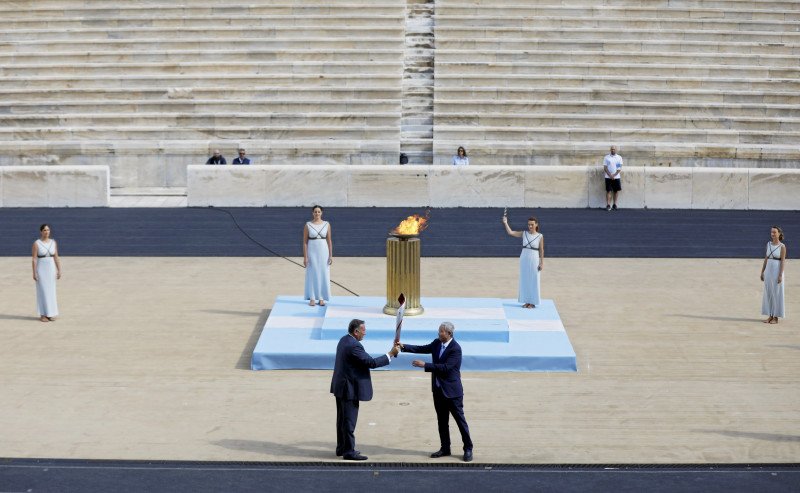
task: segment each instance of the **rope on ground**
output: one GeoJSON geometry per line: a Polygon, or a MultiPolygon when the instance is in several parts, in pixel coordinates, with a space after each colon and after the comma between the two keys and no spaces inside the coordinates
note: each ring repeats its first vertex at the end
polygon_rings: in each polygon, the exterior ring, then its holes
{"type": "MultiPolygon", "coordinates": [[[[233,213],[225,209],[213,207],[211,210],[215,210],[227,214],[232,220],[237,229],[247,238],[252,242],[271,254],[281,258],[293,264],[305,269],[304,265],[274,251],[254,238],[246,231],[241,227],[233,213]]],[[[343,285],[331,279],[331,283],[358,297],[360,296],[355,292],[343,285]]]]}

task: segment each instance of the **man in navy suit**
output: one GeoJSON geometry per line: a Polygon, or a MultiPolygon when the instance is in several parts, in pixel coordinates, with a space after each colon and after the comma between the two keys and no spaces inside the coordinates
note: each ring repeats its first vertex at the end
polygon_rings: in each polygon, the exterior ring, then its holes
{"type": "Polygon", "coordinates": [[[348,329],[348,334],[342,337],[338,343],[330,392],[335,395],[337,407],[337,439],[336,456],[342,456],[346,460],[367,460],[366,456],[361,455],[359,451],[355,450],[355,439],[354,435],[359,409],[359,401],[368,401],[372,399],[373,393],[370,374],[370,369],[388,365],[392,357],[396,357],[400,348],[396,345],[386,354],[374,359],[366,353],[360,341],[364,338],[366,331],[364,320],[353,319],[350,323],[348,329]]]}
{"type": "Polygon", "coordinates": [[[250,165],[251,163],[250,159],[246,157],[246,153],[245,149],[241,148],[239,149],[238,150],[238,157],[233,159],[232,164],[235,165],[250,165]]]}
{"type": "Polygon", "coordinates": [[[405,352],[432,355],[432,363],[427,363],[420,360],[413,360],[412,366],[422,368],[432,374],[432,388],[434,405],[436,412],[441,446],[439,450],[431,454],[432,459],[451,455],[449,425],[449,415],[453,416],[461,435],[464,453],[463,458],[464,462],[471,462],[473,458],[473,445],[463,410],[463,390],[460,374],[460,370],[462,359],[462,351],[460,346],[453,337],[455,328],[451,322],[443,322],[439,327],[438,338],[426,345],[420,346],[401,344],[401,350],[405,352]]]}

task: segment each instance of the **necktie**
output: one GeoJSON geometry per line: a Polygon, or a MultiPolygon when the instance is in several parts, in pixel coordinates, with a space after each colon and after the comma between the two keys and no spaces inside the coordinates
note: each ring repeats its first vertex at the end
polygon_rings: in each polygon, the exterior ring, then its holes
{"type": "MultiPolygon", "coordinates": [[[[441,361],[441,359],[445,350],[445,346],[443,343],[440,348],[439,357],[439,361],[441,361]]],[[[441,387],[441,384],[439,379],[437,375],[434,380],[436,387],[441,387]]]]}

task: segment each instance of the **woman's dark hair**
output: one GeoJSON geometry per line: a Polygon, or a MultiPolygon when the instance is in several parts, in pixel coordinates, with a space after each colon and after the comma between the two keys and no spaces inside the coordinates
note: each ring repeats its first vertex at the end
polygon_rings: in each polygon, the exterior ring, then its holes
{"type": "Polygon", "coordinates": [[[535,232],[539,232],[539,222],[537,218],[533,216],[532,216],[528,218],[528,221],[534,221],[536,224],[535,232]]]}
{"type": "Polygon", "coordinates": [[[464,153],[464,157],[467,157],[467,153],[464,147],[463,146],[459,146],[457,149],[457,156],[460,156],[459,151],[463,151],[464,153]]]}
{"type": "Polygon", "coordinates": [[[312,211],[313,213],[314,209],[318,208],[322,211],[320,212],[324,212],[324,208],[322,206],[318,205],[314,205],[313,207],[312,205],[312,211]]]}
{"type": "Polygon", "coordinates": [[[40,232],[44,230],[45,227],[49,227],[51,226],[47,223],[44,223],[43,225],[42,223],[39,229],[40,232]]]}
{"type": "Polygon", "coordinates": [[[784,240],[784,236],[782,228],[776,225],[774,225],[770,227],[772,228],[770,229],[775,229],[778,231],[779,235],[779,241],[783,242],[782,241],[784,240]]]}

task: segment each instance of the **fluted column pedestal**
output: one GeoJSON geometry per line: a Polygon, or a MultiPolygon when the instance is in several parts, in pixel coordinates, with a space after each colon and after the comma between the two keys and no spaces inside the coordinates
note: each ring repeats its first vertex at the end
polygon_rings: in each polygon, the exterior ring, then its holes
{"type": "Polygon", "coordinates": [[[386,274],[387,284],[386,291],[387,303],[382,312],[395,316],[399,307],[398,298],[402,292],[406,300],[405,316],[412,316],[422,314],[424,310],[420,302],[420,259],[421,243],[419,238],[405,238],[389,237],[386,243],[386,253],[387,267],[386,274]]]}

